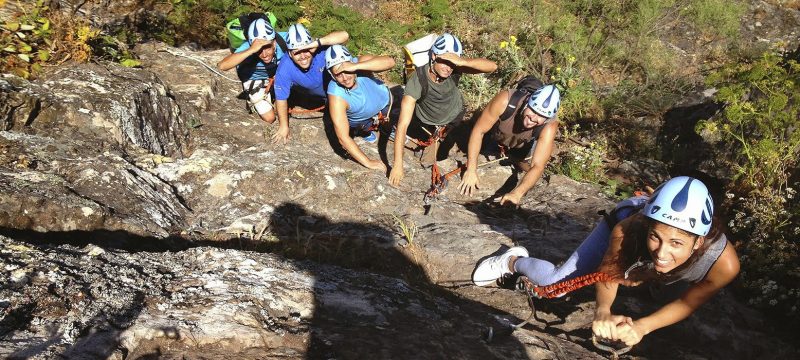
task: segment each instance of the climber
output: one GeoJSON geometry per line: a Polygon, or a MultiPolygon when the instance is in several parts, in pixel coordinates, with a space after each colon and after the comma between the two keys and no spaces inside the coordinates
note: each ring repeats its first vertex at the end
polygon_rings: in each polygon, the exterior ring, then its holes
{"type": "Polygon", "coordinates": [[[223,71],[236,67],[238,76],[242,84],[243,90],[247,93],[250,105],[260,117],[264,121],[271,124],[275,119],[269,85],[270,79],[274,78],[279,61],[284,53],[278,43],[283,43],[283,39],[265,19],[257,19],[249,24],[246,34],[246,40],[235,51],[224,58],[216,66],[223,71]]]}
{"type": "Polygon", "coordinates": [[[334,31],[323,37],[314,39],[306,28],[300,22],[290,26],[286,41],[291,61],[283,61],[278,65],[275,83],[275,105],[280,128],[273,136],[273,142],[281,142],[286,143],[290,139],[289,128],[289,109],[288,100],[292,91],[301,93],[307,97],[315,98],[320,103],[324,103],[326,98],[325,88],[328,80],[324,79],[325,65],[325,51],[329,45],[344,44],[349,38],[349,34],[344,31],[334,31]]]}
{"type": "Polygon", "coordinates": [[[610,215],[600,222],[577,249],[563,264],[556,266],[547,261],[530,257],[525,247],[515,246],[498,256],[491,257],[479,263],[473,274],[473,282],[479,286],[486,286],[506,275],[518,273],[537,285],[548,285],[576,278],[597,270],[610,278],[596,284],[596,308],[592,329],[595,336],[602,339],[622,341],[629,346],[639,343],[644,336],[655,330],[683,320],[735,278],[739,271],[739,261],[735,250],[724,235],[722,222],[714,216],[713,201],[705,185],[697,179],[683,176],[674,178],[663,184],[650,196],[638,196],[622,201],[610,215]],[[676,291],[673,296],[660,296],[670,302],[651,314],[637,319],[611,313],[611,306],[616,296],[619,285],[637,286],[644,282],[676,291]]]}
{"type": "Polygon", "coordinates": [[[541,176],[552,152],[559,122],[556,117],[560,101],[560,92],[554,85],[549,85],[538,88],[531,93],[518,89],[502,90],[491,100],[481,114],[471,132],[468,145],[468,157],[465,170],[459,188],[462,194],[471,195],[478,187],[477,162],[485,134],[491,131],[493,140],[502,148],[508,149],[508,156],[517,162],[517,167],[526,172],[519,184],[511,191],[503,195],[500,200],[501,205],[508,203],[519,205],[521,198],[534,186],[541,176]],[[530,155],[530,161],[523,160],[530,155]]]}
{"type": "MultiPolygon", "coordinates": [[[[429,62],[415,71],[407,82],[401,104],[400,114],[396,128],[396,139],[406,139],[406,135],[421,141],[425,141],[442,126],[452,126],[463,119],[464,111],[464,104],[461,93],[457,85],[462,74],[492,73],[498,66],[492,61],[487,59],[462,57],[463,47],[458,38],[446,32],[436,39],[429,51],[429,62]]],[[[404,177],[403,160],[405,141],[395,141],[393,166],[389,178],[391,184],[397,186],[404,177]]]]}
{"type": "Polygon", "coordinates": [[[382,118],[388,123],[388,116],[391,104],[391,94],[387,86],[380,81],[371,76],[372,72],[377,72],[391,69],[395,64],[394,58],[387,56],[377,56],[363,55],[359,57],[353,57],[347,48],[341,45],[335,45],[328,47],[325,53],[326,66],[332,78],[327,88],[328,98],[328,108],[335,132],[341,146],[349,153],[351,157],[362,165],[370,169],[386,171],[386,165],[379,159],[369,159],[351,137],[351,133],[362,137],[366,142],[373,143],[377,141],[377,126],[382,118]]]}

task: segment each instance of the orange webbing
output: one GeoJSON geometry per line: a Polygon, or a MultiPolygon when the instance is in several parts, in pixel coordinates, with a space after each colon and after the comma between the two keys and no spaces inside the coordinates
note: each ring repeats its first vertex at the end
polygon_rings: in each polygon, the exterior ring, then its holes
{"type": "Polygon", "coordinates": [[[305,113],[318,112],[324,109],[326,105],[322,105],[318,107],[311,109],[302,109],[298,110],[294,109],[295,108],[289,110],[289,114],[300,114],[305,113]]]}
{"type": "Polygon", "coordinates": [[[589,285],[599,282],[604,282],[613,279],[610,275],[600,272],[595,272],[546,286],[539,286],[533,285],[528,279],[526,282],[526,287],[527,287],[540,298],[555,298],[563,295],[583,287],[589,285]]]}
{"type": "Polygon", "coordinates": [[[388,117],[384,116],[382,112],[377,113],[377,121],[372,124],[368,130],[369,131],[377,131],[380,127],[386,123],[388,123],[388,117]]]}
{"type": "Polygon", "coordinates": [[[418,141],[417,144],[419,147],[423,148],[427,147],[431,145],[436,141],[442,139],[446,136],[446,128],[445,126],[441,126],[432,134],[431,135],[428,140],[424,141],[418,141]]]}

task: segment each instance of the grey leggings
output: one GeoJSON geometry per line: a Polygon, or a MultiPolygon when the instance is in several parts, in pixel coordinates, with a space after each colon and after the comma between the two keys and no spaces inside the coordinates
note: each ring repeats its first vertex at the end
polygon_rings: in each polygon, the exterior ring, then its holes
{"type": "Polygon", "coordinates": [[[608,247],[610,230],[605,220],[601,220],[587,237],[563,264],[556,266],[548,261],[531,257],[518,258],[514,265],[514,271],[527,277],[533,284],[544,286],[590,273],[595,271],[599,266],[608,247]]]}
{"type": "MultiPolygon", "coordinates": [[[[611,229],[605,219],[599,221],[588,236],[563,264],[556,266],[550,262],[536,258],[526,257],[520,258],[515,262],[514,270],[530,279],[534,284],[543,286],[595,272],[601,263],[609,244],[611,229]]],[[[617,204],[613,215],[618,222],[639,211],[648,197],[637,196],[624,200],[617,204]]]]}

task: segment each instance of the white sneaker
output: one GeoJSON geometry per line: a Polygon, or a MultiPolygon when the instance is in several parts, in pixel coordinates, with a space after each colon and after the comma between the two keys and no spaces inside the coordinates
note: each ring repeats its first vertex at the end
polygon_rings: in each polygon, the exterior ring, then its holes
{"type": "Polygon", "coordinates": [[[509,249],[501,255],[490,257],[482,261],[475,270],[472,276],[473,283],[478,286],[485,286],[489,285],[506,274],[510,274],[512,273],[509,269],[509,261],[512,256],[523,257],[528,257],[529,255],[527,250],[524,247],[516,246],[509,249]]]}

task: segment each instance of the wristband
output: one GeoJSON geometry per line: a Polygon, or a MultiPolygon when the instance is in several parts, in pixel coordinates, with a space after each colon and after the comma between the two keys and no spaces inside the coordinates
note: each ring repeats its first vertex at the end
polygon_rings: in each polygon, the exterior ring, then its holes
{"type": "Polygon", "coordinates": [[[322,45],[321,43],[321,39],[317,39],[318,47],[321,47],[322,45]]]}

